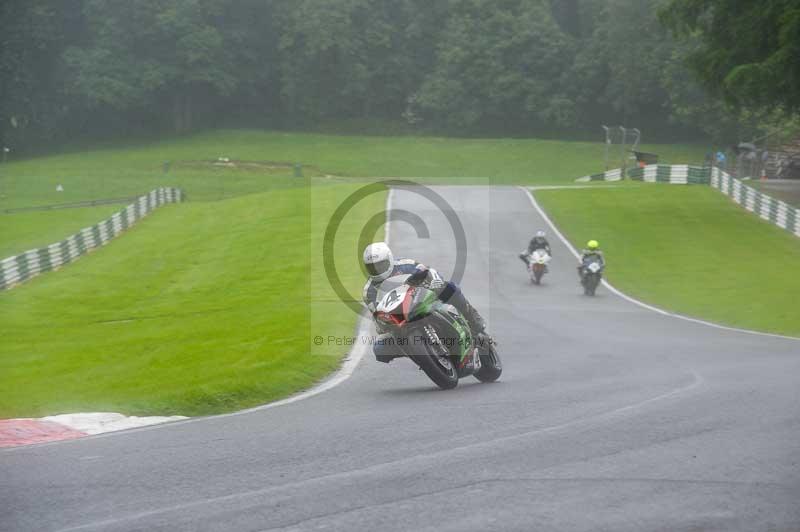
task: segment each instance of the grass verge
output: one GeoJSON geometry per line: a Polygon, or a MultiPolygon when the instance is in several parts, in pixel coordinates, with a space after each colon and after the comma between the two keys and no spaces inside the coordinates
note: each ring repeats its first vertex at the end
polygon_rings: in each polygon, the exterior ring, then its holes
{"type": "MultiPolygon", "coordinates": [[[[599,171],[603,166],[603,143],[530,139],[460,139],[410,136],[382,137],[286,133],[251,130],[222,130],[156,142],[119,145],[36,158],[0,165],[0,209],[26,207],[142,194],[160,186],[177,186],[184,189],[189,201],[213,201],[273,190],[304,186],[306,180],[293,177],[292,163],[303,163],[303,175],[325,181],[380,177],[422,178],[425,182],[469,183],[486,184],[486,177],[496,184],[569,184],[577,177],[599,171]],[[214,164],[220,156],[230,159],[233,164],[214,164]],[[321,178],[327,174],[337,175],[338,179],[321,178]]],[[[112,207],[22,214],[0,214],[0,258],[55,242],[82,228],[100,221],[116,210],[112,207]]],[[[700,145],[643,145],[644,150],[658,153],[664,161],[683,162],[702,160],[704,150],[700,145]]]]}
{"type": "MultiPolygon", "coordinates": [[[[575,178],[603,170],[604,145],[600,143],[530,139],[461,139],[430,137],[382,137],[326,135],[245,130],[221,130],[146,144],[122,145],[82,152],[67,153],[13,162],[0,166],[0,208],[6,208],[138,194],[159,186],[173,185],[184,187],[192,201],[223,198],[273,188],[276,181],[290,186],[292,171],[285,168],[242,167],[235,171],[228,167],[211,163],[219,157],[227,157],[234,161],[303,163],[309,172],[354,177],[405,177],[450,178],[462,183],[470,176],[493,179],[498,184],[554,184],[572,182],[575,178]],[[169,170],[164,174],[163,163],[169,161],[169,170]],[[58,184],[63,184],[64,192],[55,192],[58,184]]],[[[666,163],[702,161],[704,150],[701,145],[642,145],[643,150],[657,152],[666,163]]]]}
{"type": "MultiPolygon", "coordinates": [[[[312,262],[321,264],[320,248],[311,235],[321,234],[329,216],[343,198],[354,190],[354,185],[330,185],[312,198],[309,188],[284,189],[212,203],[188,203],[163,207],[128,231],[126,235],[56,273],[43,275],[0,296],[0,390],[0,418],[87,411],[119,411],[135,415],[158,414],[202,415],[239,409],[273,400],[308,387],[335,368],[348,347],[312,351],[309,333],[340,336],[351,335],[356,317],[337,302],[312,262]],[[309,286],[314,286],[318,298],[332,301],[323,319],[312,322],[309,286]]],[[[337,258],[344,285],[357,295],[364,280],[357,265],[356,240],[365,220],[384,208],[385,194],[375,194],[357,205],[342,225],[337,241],[337,258]]]]}
{"type": "Polygon", "coordinates": [[[114,213],[122,209],[126,205],[120,204],[68,209],[52,211],[35,211],[6,214],[0,214],[0,259],[32,249],[48,245],[57,242],[66,237],[109,217],[114,213]]]}
{"type": "Polygon", "coordinates": [[[535,191],[537,200],[574,245],[579,246],[590,238],[598,239],[606,253],[609,265],[606,275],[615,286],[632,296],[665,309],[727,325],[796,336],[800,336],[800,323],[797,319],[797,295],[800,291],[800,239],[752,215],[710,187],[663,185],[656,185],[607,189],[546,190],[535,191]]]}

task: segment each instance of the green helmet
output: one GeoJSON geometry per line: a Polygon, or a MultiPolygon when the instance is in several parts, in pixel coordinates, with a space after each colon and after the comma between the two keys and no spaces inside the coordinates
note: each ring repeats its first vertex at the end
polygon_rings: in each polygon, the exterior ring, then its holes
{"type": "Polygon", "coordinates": [[[599,243],[595,240],[589,240],[587,244],[587,248],[591,250],[595,250],[599,248],[599,243]]]}

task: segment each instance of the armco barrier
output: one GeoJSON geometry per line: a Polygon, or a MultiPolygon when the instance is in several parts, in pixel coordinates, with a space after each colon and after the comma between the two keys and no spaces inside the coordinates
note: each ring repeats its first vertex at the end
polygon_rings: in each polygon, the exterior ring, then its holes
{"type": "MultiPolygon", "coordinates": [[[[654,164],[641,167],[637,167],[627,170],[627,178],[634,180],[639,180],[647,182],[659,182],[677,184],[708,184],[710,179],[710,168],[685,165],[663,165],[654,164]]],[[[613,169],[605,172],[582,177],[575,180],[579,182],[600,181],[618,181],[622,179],[622,169],[613,169]]]]}
{"type": "Polygon", "coordinates": [[[621,169],[615,169],[613,170],[609,170],[602,173],[590,175],[579,178],[575,180],[579,182],[600,181],[617,181],[621,180],[622,176],[621,169]]]}
{"type": "Polygon", "coordinates": [[[61,241],[44,247],[27,251],[0,261],[0,290],[8,289],[41,273],[56,269],[75,260],[87,252],[104,244],[161,205],[183,201],[183,194],[180,189],[171,187],[162,187],[138,198],[124,209],[114,214],[110,218],[90,227],[85,228],[61,241]]]}
{"type": "Polygon", "coordinates": [[[657,182],[675,184],[708,184],[710,180],[710,168],[685,165],[655,165],[634,168],[628,171],[627,175],[629,179],[647,182],[657,182]]]}
{"type": "Polygon", "coordinates": [[[800,237],[800,210],[784,202],[763,193],[747,185],[742,181],[731,176],[725,172],[716,167],[711,170],[710,185],[728,196],[736,203],[765,220],[800,237]]]}
{"type": "MultiPolygon", "coordinates": [[[[702,167],[687,165],[648,165],[627,170],[627,177],[632,180],[678,184],[708,184],[730,197],[735,202],[767,221],[800,237],[800,210],[782,201],[760,192],[716,167],[702,167]]],[[[622,177],[619,169],[576,179],[576,181],[618,181],[622,177]]]]}

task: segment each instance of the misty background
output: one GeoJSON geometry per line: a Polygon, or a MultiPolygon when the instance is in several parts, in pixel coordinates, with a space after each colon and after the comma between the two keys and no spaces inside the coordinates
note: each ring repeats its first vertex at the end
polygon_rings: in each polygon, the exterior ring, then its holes
{"type": "MultiPolygon", "coordinates": [[[[693,13],[676,10],[678,5],[718,4],[717,13],[735,1],[702,2],[643,0],[6,0],[0,4],[0,142],[18,152],[42,151],[67,142],[187,132],[214,127],[248,127],[384,134],[431,133],[461,136],[546,136],[566,138],[597,138],[602,123],[642,128],[649,141],[706,140],[733,142],[766,132],[788,118],[782,107],[739,107],[700,86],[702,68],[713,78],[708,61],[691,71],[703,41],[692,28],[679,32],[693,13]],[[682,36],[676,39],[665,24],[682,36]]],[[[732,26],[738,19],[751,25],[759,22],[743,8],[727,17],[732,40],[749,38],[732,26]]],[[[737,2],[768,13],[767,4],[779,4],[784,17],[788,1],[737,2]]],[[[750,28],[769,40],[770,32],[750,28]]]]}

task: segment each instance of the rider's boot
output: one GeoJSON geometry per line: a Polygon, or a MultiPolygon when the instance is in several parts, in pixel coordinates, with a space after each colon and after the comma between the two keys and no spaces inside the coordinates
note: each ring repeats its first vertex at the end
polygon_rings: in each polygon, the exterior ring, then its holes
{"type": "Polygon", "coordinates": [[[494,343],[494,339],[488,333],[486,330],[486,323],[482,316],[478,312],[470,303],[465,301],[466,305],[465,306],[464,313],[474,337],[477,340],[479,349],[486,347],[486,344],[494,343]]]}
{"type": "Polygon", "coordinates": [[[529,266],[529,262],[528,257],[525,253],[520,253],[519,256],[520,260],[526,265],[527,268],[529,266]]]}
{"type": "Polygon", "coordinates": [[[384,333],[378,336],[373,347],[373,352],[377,361],[385,363],[388,363],[402,355],[397,348],[395,344],[393,335],[384,333]]]}
{"type": "Polygon", "coordinates": [[[473,336],[480,339],[482,337],[487,340],[491,340],[491,337],[485,332],[486,326],[485,321],[475,308],[469,303],[457,285],[449,281],[445,288],[440,294],[440,299],[445,302],[452,304],[465,318],[467,321],[473,336]]]}
{"type": "Polygon", "coordinates": [[[467,301],[465,311],[465,315],[472,331],[476,334],[480,334],[485,332],[486,325],[485,321],[475,308],[467,301]]]}

